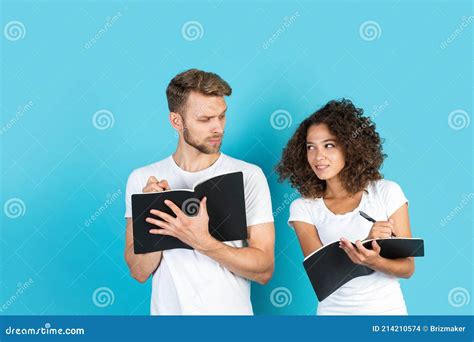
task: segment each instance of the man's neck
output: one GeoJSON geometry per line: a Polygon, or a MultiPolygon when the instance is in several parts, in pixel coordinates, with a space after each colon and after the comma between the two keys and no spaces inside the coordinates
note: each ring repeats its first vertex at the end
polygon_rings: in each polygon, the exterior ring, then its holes
{"type": "Polygon", "coordinates": [[[183,170],[189,172],[197,172],[208,168],[215,163],[222,153],[218,152],[213,154],[206,154],[201,152],[197,150],[191,146],[186,146],[178,145],[178,146],[175,152],[172,156],[176,164],[183,170]]]}

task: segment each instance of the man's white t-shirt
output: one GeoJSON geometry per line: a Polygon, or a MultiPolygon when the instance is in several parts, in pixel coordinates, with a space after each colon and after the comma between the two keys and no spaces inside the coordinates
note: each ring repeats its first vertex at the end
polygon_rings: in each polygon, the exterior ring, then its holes
{"type": "MultiPolygon", "coordinates": [[[[367,237],[373,224],[360,216],[359,211],[363,211],[377,221],[386,221],[398,209],[408,201],[399,185],[394,182],[382,179],[370,183],[363,194],[359,206],[351,212],[340,215],[330,211],[321,198],[313,199],[300,198],[293,201],[290,207],[290,217],[288,221],[291,227],[291,222],[296,221],[306,222],[315,226],[323,245],[336,241],[343,237],[351,241],[362,240],[367,237]]],[[[376,271],[370,275],[355,278],[345,284],[317,305],[317,315],[406,315],[407,311],[403,295],[400,286],[398,278],[376,271]]]]}
{"type": "MultiPolygon", "coordinates": [[[[163,250],[161,263],[153,275],[152,284],[151,315],[252,315],[253,311],[250,299],[250,281],[230,271],[212,259],[194,250],[182,249],[163,250]]],[[[135,170],[129,175],[126,191],[126,210],[125,217],[132,217],[131,195],[141,193],[149,177],[153,176],[160,180],[167,180],[171,189],[191,189],[197,182],[227,173],[243,171],[247,226],[249,226],[273,221],[270,192],[267,181],[262,171],[258,166],[235,159],[221,153],[216,162],[206,169],[196,172],[188,172],[181,169],[175,162],[172,156],[150,165],[135,170]]],[[[237,248],[243,247],[243,241],[223,242],[237,248]]]]}

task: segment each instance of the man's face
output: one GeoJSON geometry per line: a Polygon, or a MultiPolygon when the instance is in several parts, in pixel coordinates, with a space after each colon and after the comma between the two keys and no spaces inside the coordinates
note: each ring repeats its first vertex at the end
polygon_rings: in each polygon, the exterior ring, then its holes
{"type": "Polygon", "coordinates": [[[213,154],[219,152],[222,144],[226,119],[225,115],[227,107],[223,96],[207,96],[197,92],[190,92],[187,102],[182,114],[184,127],[183,134],[184,141],[195,148],[202,153],[209,154],[213,154]]]}

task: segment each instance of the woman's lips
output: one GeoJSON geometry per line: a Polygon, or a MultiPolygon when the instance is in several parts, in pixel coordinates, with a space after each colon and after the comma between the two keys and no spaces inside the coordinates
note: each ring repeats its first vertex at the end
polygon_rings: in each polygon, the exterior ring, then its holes
{"type": "Polygon", "coordinates": [[[323,171],[329,167],[329,165],[317,165],[315,166],[316,170],[321,171],[323,171]]]}

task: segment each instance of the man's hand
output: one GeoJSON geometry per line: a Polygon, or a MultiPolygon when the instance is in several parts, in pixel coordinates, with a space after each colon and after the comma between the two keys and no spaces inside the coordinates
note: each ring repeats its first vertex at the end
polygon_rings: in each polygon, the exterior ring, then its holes
{"type": "Polygon", "coordinates": [[[166,190],[170,190],[170,186],[166,180],[157,181],[159,180],[153,176],[150,176],[145,187],[142,190],[143,193],[156,192],[161,192],[166,190]]]}
{"type": "MultiPolygon", "coordinates": [[[[162,251],[153,252],[142,254],[134,254],[133,227],[133,223],[132,218],[127,218],[126,232],[126,236],[125,259],[133,278],[142,283],[146,281],[149,277],[158,267],[161,261],[162,255],[162,251]]],[[[142,189],[143,193],[156,192],[160,192],[166,190],[170,190],[169,184],[166,180],[158,181],[155,177],[151,176],[148,180],[146,186],[142,189]]]]}
{"type": "Polygon", "coordinates": [[[394,221],[391,220],[387,221],[378,221],[374,223],[366,239],[388,238],[392,237],[392,236],[394,229],[393,222],[394,221]]]}
{"type": "Polygon", "coordinates": [[[214,248],[220,248],[220,245],[217,240],[212,237],[209,232],[209,218],[207,210],[207,199],[205,196],[200,203],[199,213],[195,216],[188,216],[177,206],[172,202],[168,200],[165,200],[165,204],[173,211],[176,216],[176,218],[164,212],[154,209],[150,210],[150,213],[161,218],[162,220],[155,219],[150,217],[145,218],[147,222],[159,227],[159,229],[151,229],[149,233],[154,234],[168,235],[175,237],[197,250],[201,252],[207,251],[214,248]]]}
{"type": "Polygon", "coordinates": [[[373,250],[365,248],[360,240],[355,241],[356,247],[348,240],[344,238],[340,238],[340,247],[344,250],[354,264],[363,265],[372,268],[376,266],[382,257],[380,255],[381,248],[376,241],[372,241],[372,246],[373,250]]]}

